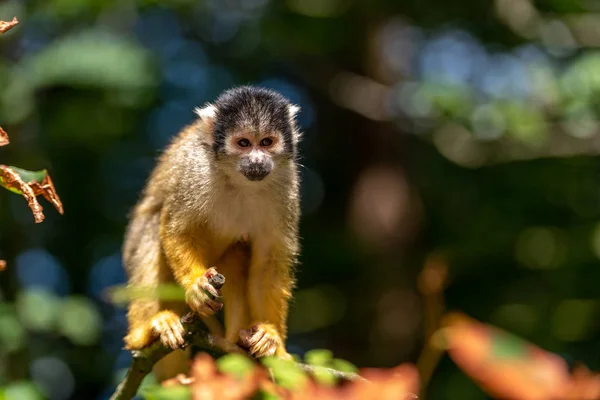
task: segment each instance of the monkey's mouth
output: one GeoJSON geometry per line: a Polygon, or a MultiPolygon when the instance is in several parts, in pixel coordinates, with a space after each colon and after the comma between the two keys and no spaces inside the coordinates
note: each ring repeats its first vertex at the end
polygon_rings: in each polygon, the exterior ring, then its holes
{"type": "Polygon", "coordinates": [[[260,169],[262,170],[242,171],[243,174],[248,180],[253,181],[262,181],[265,177],[269,175],[270,171],[264,170],[266,169],[260,169]]]}

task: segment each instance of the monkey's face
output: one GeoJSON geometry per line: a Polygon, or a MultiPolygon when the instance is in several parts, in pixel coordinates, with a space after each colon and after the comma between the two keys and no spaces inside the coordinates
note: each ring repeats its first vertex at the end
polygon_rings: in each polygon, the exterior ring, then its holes
{"type": "Polygon", "coordinates": [[[218,97],[215,103],[197,111],[201,118],[211,119],[213,141],[212,146],[218,161],[219,168],[237,182],[239,177],[243,182],[271,181],[275,179],[287,179],[290,165],[295,159],[300,134],[296,128],[294,117],[299,109],[278,93],[267,89],[252,87],[241,87],[228,90],[218,97]]]}
{"type": "Polygon", "coordinates": [[[230,135],[228,142],[225,147],[225,152],[228,156],[235,164],[236,171],[241,174],[249,181],[261,181],[271,174],[276,167],[278,160],[284,153],[284,148],[280,135],[274,134],[247,133],[243,132],[230,135]]]}

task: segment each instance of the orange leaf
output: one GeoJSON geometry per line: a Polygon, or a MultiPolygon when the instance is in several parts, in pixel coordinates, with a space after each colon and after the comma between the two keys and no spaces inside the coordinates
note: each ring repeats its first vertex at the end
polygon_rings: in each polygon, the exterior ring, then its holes
{"type": "Polygon", "coordinates": [[[580,366],[575,368],[572,374],[568,387],[564,396],[564,400],[595,400],[600,399],[600,375],[591,373],[585,366],[580,366]]]}
{"type": "Polygon", "coordinates": [[[219,372],[212,357],[205,353],[200,353],[193,362],[191,370],[191,382],[190,386],[193,400],[207,400],[211,399],[228,400],[241,400],[251,398],[257,391],[261,381],[268,379],[267,372],[263,369],[257,368],[251,373],[247,374],[240,378],[225,374],[219,372]]]}
{"type": "Polygon", "coordinates": [[[445,318],[444,326],[441,330],[449,355],[458,366],[487,392],[496,398],[518,400],[542,400],[563,399],[562,395],[565,391],[569,380],[567,363],[559,356],[541,349],[507,332],[479,322],[464,315],[456,313],[445,318]]]}
{"type": "Polygon", "coordinates": [[[9,140],[8,135],[0,126],[0,146],[4,146],[8,144],[9,144],[9,140]]]}
{"type": "Polygon", "coordinates": [[[6,266],[6,261],[2,260],[0,260],[0,271],[1,271],[5,270],[6,266]]]}
{"type": "Polygon", "coordinates": [[[369,381],[367,382],[356,382],[351,386],[354,386],[350,397],[357,400],[362,399],[376,399],[391,400],[395,399],[402,400],[416,399],[420,387],[418,370],[414,364],[405,363],[394,368],[386,369],[360,369],[360,375],[369,381]]]}
{"type": "Polygon", "coordinates": [[[4,21],[0,21],[0,34],[1,34],[9,30],[18,24],[18,21],[16,17],[15,17],[12,19],[13,20],[8,22],[4,21]]]}
{"type": "Polygon", "coordinates": [[[319,385],[313,381],[309,381],[302,389],[289,392],[287,397],[283,397],[293,400],[332,399],[359,400],[409,400],[418,399],[417,394],[419,390],[419,375],[416,367],[412,364],[402,364],[394,368],[388,369],[361,369],[360,374],[367,381],[355,381],[347,383],[340,387],[332,387],[319,385]]]}

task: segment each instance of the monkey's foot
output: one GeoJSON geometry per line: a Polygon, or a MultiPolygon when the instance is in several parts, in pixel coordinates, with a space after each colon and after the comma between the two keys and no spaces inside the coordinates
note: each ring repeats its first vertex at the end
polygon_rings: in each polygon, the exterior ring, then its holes
{"type": "Polygon", "coordinates": [[[175,350],[183,346],[185,342],[184,337],[186,333],[178,315],[170,311],[163,311],[154,316],[151,321],[151,325],[153,333],[158,336],[164,345],[175,350]]]}
{"type": "Polygon", "coordinates": [[[144,326],[130,330],[124,339],[125,345],[125,349],[130,350],[138,350],[143,348],[150,344],[155,338],[151,330],[148,327],[144,326]]]}
{"type": "Polygon", "coordinates": [[[213,285],[209,280],[218,274],[214,267],[207,270],[204,275],[197,279],[197,280],[188,291],[186,294],[186,300],[191,309],[203,317],[209,316],[221,310],[224,304],[216,300],[221,299],[221,291],[213,285]]]}
{"type": "Polygon", "coordinates": [[[257,358],[276,355],[285,358],[291,358],[285,349],[281,337],[273,325],[259,323],[249,329],[240,331],[239,336],[239,344],[248,350],[251,355],[257,358]]]}

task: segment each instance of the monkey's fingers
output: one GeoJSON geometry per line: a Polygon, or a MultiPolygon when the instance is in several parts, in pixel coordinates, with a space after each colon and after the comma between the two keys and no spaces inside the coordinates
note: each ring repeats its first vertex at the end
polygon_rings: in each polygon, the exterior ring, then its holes
{"type": "Polygon", "coordinates": [[[212,278],[216,275],[218,274],[218,273],[215,267],[210,267],[204,274],[204,275],[207,279],[211,279],[212,278]]]}
{"type": "Polygon", "coordinates": [[[220,298],[220,292],[213,288],[210,290],[207,286],[202,284],[202,282],[197,282],[186,295],[186,299],[187,303],[193,311],[202,316],[209,316],[221,310],[224,304],[216,300],[220,298]],[[218,296],[213,296],[215,290],[218,296]]]}
{"type": "Polygon", "coordinates": [[[200,284],[203,291],[204,290],[210,297],[212,299],[221,297],[221,290],[217,289],[212,285],[208,282],[204,282],[200,284]]]}
{"type": "Polygon", "coordinates": [[[205,305],[209,310],[209,312],[205,315],[207,316],[211,315],[219,311],[223,308],[223,303],[209,299],[205,301],[205,305]]]}

